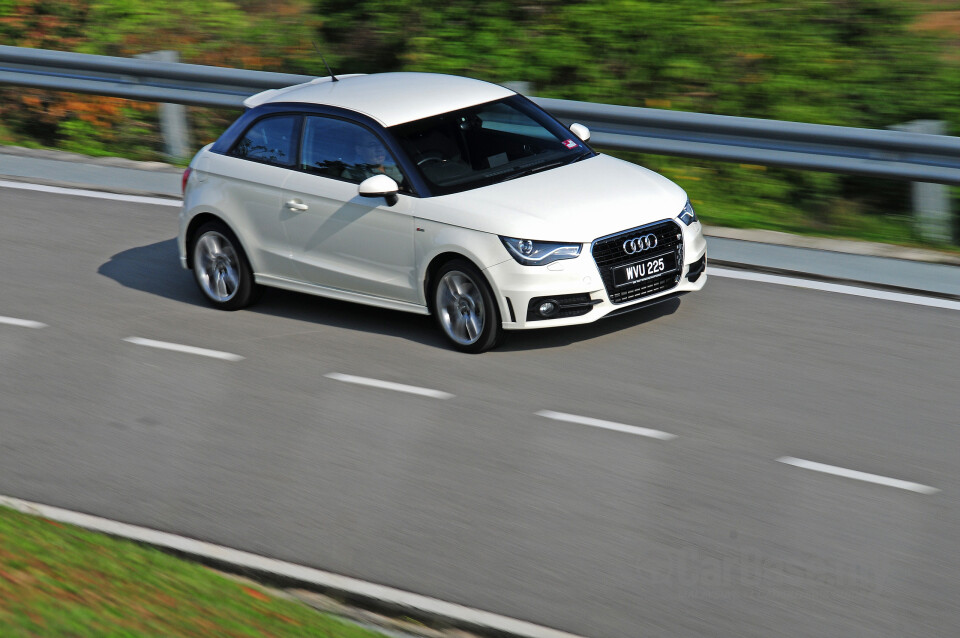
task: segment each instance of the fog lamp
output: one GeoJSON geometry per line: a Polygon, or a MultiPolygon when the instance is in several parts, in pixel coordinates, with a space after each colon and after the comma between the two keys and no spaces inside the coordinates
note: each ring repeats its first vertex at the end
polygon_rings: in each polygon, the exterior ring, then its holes
{"type": "Polygon", "coordinates": [[[557,303],[551,300],[549,300],[541,303],[538,310],[540,315],[544,317],[550,317],[556,314],[559,308],[557,303]]]}

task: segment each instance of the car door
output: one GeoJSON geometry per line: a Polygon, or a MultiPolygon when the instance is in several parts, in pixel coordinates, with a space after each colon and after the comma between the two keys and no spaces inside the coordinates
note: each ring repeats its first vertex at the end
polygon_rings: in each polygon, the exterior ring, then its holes
{"type": "MultiPolygon", "coordinates": [[[[209,164],[211,173],[216,170],[216,179],[224,186],[219,191],[217,207],[226,212],[227,220],[241,236],[257,273],[293,279],[298,275],[283,225],[290,212],[282,204],[283,187],[296,165],[296,146],[299,135],[301,115],[269,115],[253,123],[225,156],[209,164]]],[[[200,181],[207,179],[206,172],[201,170],[200,181]]]]}
{"type": "Polygon", "coordinates": [[[304,118],[299,168],[286,183],[283,196],[285,205],[295,213],[284,225],[302,280],[320,286],[417,303],[413,209],[415,198],[403,193],[405,178],[379,138],[370,130],[358,124],[337,118],[311,115],[304,118]],[[382,197],[374,198],[360,197],[357,186],[363,179],[378,173],[387,174],[400,184],[401,192],[397,202],[390,207],[382,197]]]}

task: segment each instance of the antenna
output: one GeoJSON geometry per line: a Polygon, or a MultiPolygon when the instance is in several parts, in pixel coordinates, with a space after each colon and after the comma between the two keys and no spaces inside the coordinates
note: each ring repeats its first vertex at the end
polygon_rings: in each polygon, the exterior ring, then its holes
{"type": "Polygon", "coordinates": [[[313,46],[316,51],[321,58],[333,82],[339,81],[337,77],[333,73],[320,50],[315,41],[312,41],[313,46]]]}

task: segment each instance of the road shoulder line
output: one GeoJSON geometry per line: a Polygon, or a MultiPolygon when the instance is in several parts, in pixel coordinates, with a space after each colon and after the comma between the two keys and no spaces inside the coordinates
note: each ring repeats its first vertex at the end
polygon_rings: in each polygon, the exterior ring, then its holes
{"type": "Polygon", "coordinates": [[[71,188],[42,184],[13,181],[0,178],[0,188],[7,188],[17,190],[22,190],[80,197],[86,197],[133,203],[138,203],[167,206],[179,208],[182,206],[182,200],[168,198],[116,193],[104,191],[91,190],[87,187],[83,188],[71,188]]]}
{"type": "Polygon", "coordinates": [[[924,296],[920,290],[917,294],[908,294],[867,287],[868,284],[862,285],[839,284],[790,276],[768,274],[751,270],[738,270],[708,266],[707,275],[713,277],[728,278],[787,286],[883,300],[953,310],[960,310],[960,301],[936,297],[924,296]]]}

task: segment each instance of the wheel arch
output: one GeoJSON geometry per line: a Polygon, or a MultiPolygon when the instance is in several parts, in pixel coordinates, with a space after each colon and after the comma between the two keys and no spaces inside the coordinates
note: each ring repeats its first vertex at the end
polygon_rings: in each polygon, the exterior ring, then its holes
{"type": "Polygon", "coordinates": [[[482,273],[482,269],[474,261],[464,254],[452,251],[445,251],[434,256],[426,267],[423,279],[423,292],[427,307],[432,315],[435,311],[432,304],[434,304],[431,292],[436,273],[447,263],[454,260],[461,259],[468,261],[482,273]]]}
{"type": "Polygon", "coordinates": [[[488,275],[485,268],[481,267],[477,260],[464,253],[449,250],[435,255],[428,264],[425,270],[423,280],[423,293],[426,305],[431,315],[435,314],[434,301],[431,293],[436,274],[443,266],[451,261],[458,260],[466,261],[474,267],[487,285],[491,292],[497,308],[501,323],[505,321],[505,318],[510,317],[510,311],[506,305],[506,299],[496,284],[488,275]]]}
{"type": "Polygon", "coordinates": [[[213,222],[223,224],[236,237],[249,262],[250,256],[243,241],[235,228],[222,217],[214,213],[207,211],[199,213],[192,217],[188,225],[184,237],[185,241],[187,268],[193,269],[193,253],[192,248],[197,232],[203,225],[213,222]]]}

